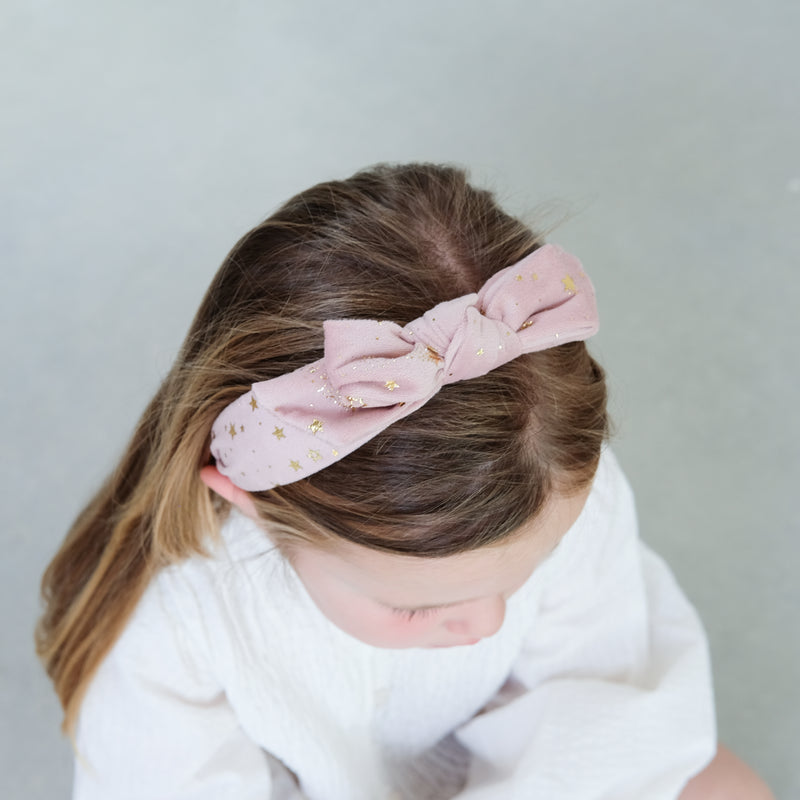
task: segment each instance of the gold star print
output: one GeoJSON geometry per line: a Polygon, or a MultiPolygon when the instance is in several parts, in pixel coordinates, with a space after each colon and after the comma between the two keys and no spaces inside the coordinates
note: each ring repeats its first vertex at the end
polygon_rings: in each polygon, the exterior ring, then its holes
{"type": "Polygon", "coordinates": [[[274,431],[273,429],[272,435],[275,436],[278,441],[287,437],[285,437],[284,429],[280,427],[275,426],[274,431]]]}
{"type": "Polygon", "coordinates": [[[253,411],[255,411],[258,407],[257,401],[254,395],[253,395],[249,404],[250,404],[253,411]]]}
{"type": "Polygon", "coordinates": [[[308,426],[309,430],[314,434],[323,431],[323,422],[318,419],[313,419],[311,423],[308,426]]]}
{"type": "Polygon", "coordinates": [[[228,432],[230,433],[232,440],[237,434],[236,429],[234,424],[232,422],[229,427],[228,432]]]}
{"type": "Polygon", "coordinates": [[[397,384],[394,380],[390,380],[385,383],[385,387],[390,391],[394,391],[397,388],[399,388],[399,384],[397,384]]]}
{"type": "Polygon", "coordinates": [[[566,292],[577,293],[577,289],[575,284],[572,278],[568,274],[562,280],[566,292]]]}
{"type": "Polygon", "coordinates": [[[321,453],[317,450],[309,449],[307,456],[313,461],[317,462],[322,458],[321,453]]]}
{"type": "Polygon", "coordinates": [[[429,346],[426,348],[427,354],[429,359],[437,363],[443,361],[442,356],[435,350],[429,346]]]}
{"type": "Polygon", "coordinates": [[[290,460],[289,465],[296,473],[299,469],[300,471],[301,466],[299,462],[295,460],[290,460]]]}
{"type": "Polygon", "coordinates": [[[537,281],[539,277],[538,274],[539,273],[533,273],[532,276],[532,280],[537,281]]]}

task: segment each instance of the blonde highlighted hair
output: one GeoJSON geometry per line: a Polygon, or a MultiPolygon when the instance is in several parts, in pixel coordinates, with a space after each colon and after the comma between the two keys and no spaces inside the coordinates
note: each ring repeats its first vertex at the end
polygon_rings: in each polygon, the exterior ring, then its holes
{"type": "MultiPolygon", "coordinates": [[[[208,290],[176,362],[143,415],[118,466],[76,520],[41,582],[45,609],[36,631],[37,649],[64,707],[64,730],[72,731],[85,689],[157,570],[203,551],[205,541],[216,534],[229,509],[198,479],[199,468],[208,463],[210,426],[222,409],[254,383],[291,371],[320,357],[324,319],[371,318],[407,323],[441,301],[476,291],[493,273],[520,260],[542,243],[524,224],[502,212],[489,192],[471,186],[464,171],[447,165],[379,165],[345,180],[322,183],[296,196],[234,245],[208,290]]],[[[323,546],[342,538],[367,547],[425,557],[440,557],[498,543],[538,512],[551,492],[577,490],[591,481],[608,428],[604,374],[581,341],[521,357],[480,378],[447,386],[420,410],[397,423],[341,461],[298,483],[251,495],[273,540],[288,551],[299,543],[323,546]]]]}

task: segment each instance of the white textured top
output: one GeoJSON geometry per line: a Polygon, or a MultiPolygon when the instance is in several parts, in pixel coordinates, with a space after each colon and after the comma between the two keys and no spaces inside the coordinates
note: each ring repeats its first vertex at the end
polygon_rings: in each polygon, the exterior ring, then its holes
{"type": "Polygon", "coordinates": [[[91,684],[79,717],[74,797],[78,800],[400,800],[675,800],[688,779],[711,761],[717,744],[707,643],[700,622],[663,561],[639,541],[632,493],[611,452],[605,451],[585,509],[553,553],[509,601],[502,630],[476,645],[455,648],[392,650],[369,647],[339,630],[320,613],[290,566],[253,522],[235,513],[223,528],[223,542],[210,558],[193,558],[159,573],[91,684]]]}

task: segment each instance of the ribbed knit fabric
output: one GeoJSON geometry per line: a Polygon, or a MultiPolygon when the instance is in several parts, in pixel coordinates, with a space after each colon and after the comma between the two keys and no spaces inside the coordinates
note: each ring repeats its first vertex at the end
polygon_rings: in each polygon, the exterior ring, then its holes
{"type": "Polygon", "coordinates": [[[711,761],[717,744],[707,643],[700,622],[663,561],[639,541],[631,492],[612,454],[606,450],[584,511],[553,553],[509,601],[504,625],[496,635],[468,648],[390,650],[370,647],[341,632],[318,611],[294,572],[253,522],[232,514],[212,558],[195,558],[160,573],[91,685],[79,717],[75,800],[443,800],[674,800],[688,779],[711,761]]]}

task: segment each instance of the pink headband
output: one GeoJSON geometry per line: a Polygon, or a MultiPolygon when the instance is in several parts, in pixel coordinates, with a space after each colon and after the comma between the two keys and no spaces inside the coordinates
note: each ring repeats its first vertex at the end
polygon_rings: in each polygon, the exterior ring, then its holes
{"type": "Polygon", "coordinates": [[[493,275],[478,292],[441,303],[404,327],[391,322],[368,320],[325,320],[323,359],[271,380],[253,384],[250,390],[226,407],[213,423],[211,449],[219,471],[240,488],[255,492],[298,481],[343,458],[393,423],[420,408],[446,384],[481,376],[522,354],[588,338],[599,329],[594,291],[578,260],[555,245],[544,245],[516,264],[493,275]]]}

